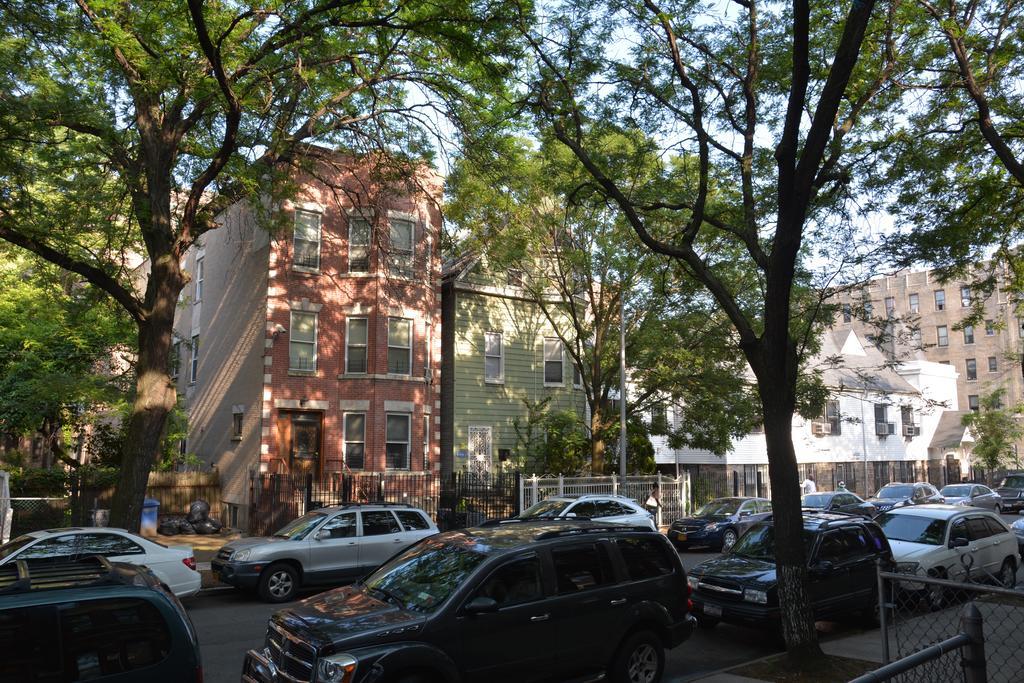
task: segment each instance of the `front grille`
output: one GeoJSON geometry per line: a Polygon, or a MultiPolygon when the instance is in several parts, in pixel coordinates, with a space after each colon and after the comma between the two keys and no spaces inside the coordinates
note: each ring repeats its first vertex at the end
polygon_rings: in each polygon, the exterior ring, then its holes
{"type": "Polygon", "coordinates": [[[288,680],[307,683],[312,680],[316,655],[313,647],[288,634],[272,623],[268,628],[266,643],[270,657],[280,673],[288,680]]]}
{"type": "Polygon", "coordinates": [[[216,557],[217,560],[226,561],[230,558],[234,551],[227,548],[221,548],[216,557]]]}
{"type": "Polygon", "coordinates": [[[741,601],[743,598],[743,588],[738,582],[712,577],[705,576],[701,578],[698,586],[698,590],[723,600],[736,600],[741,601]]]}

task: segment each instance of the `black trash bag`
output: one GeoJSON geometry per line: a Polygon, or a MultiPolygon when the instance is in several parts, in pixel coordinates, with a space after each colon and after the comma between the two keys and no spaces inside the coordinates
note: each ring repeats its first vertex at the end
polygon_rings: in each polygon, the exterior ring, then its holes
{"type": "Polygon", "coordinates": [[[210,511],[210,506],[208,502],[200,499],[192,502],[189,507],[189,511],[186,518],[188,521],[193,523],[207,519],[210,511]]]}
{"type": "Polygon", "coordinates": [[[179,525],[177,521],[167,521],[165,520],[159,524],[157,530],[158,534],[166,536],[173,536],[179,534],[179,525]]]}
{"type": "Polygon", "coordinates": [[[224,526],[216,519],[212,517],[208,517],[205,521],[214,529],[214,533],[219,533],[224,526]]]}
{"type": "Polygon", "coordinates": [[[206,535],[214,534],[219,531],[208,518],[200,521],[194,522],[191,525],[197,534],[206,535]]]}
{"type": "Polygon", "coordinates": [[[196,533],[192,523],[185,519],[181,519],[178,524],[179,533],[184,534],[192,534],[196,533]]]}

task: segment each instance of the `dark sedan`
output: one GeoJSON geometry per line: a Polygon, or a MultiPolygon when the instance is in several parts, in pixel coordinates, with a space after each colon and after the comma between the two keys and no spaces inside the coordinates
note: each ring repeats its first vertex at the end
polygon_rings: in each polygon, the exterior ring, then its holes
{"type": "Polygon", "coordinates": [[[668,532],[669,539],[680,548],[704,546],[722,549],[727,549],[733,545],[746,529],[754,523],[762,520],[771,514],[771,501],[761,498],[734,497],[715,499],[702,506],[693,516],[680,519],[673,523],[668,532]]]}
{"type": "Polygon", "coordinates": [[[926,482],[917,482],[913,483],[890,483],[881,488],[876,495],[868,499],[880,512],[885,512],[896,507],[901,507],[909,505],[930,504],[940,504],[945,503],[945,499],[934,486],[926,482]]]}
{"type": "Polygon", "coordinates": [[[803,508],[859,515],[869,519],[874,517],[878,511],[872,503],[865,501],[855,494],[848,491],[832,491],[830,492],[820,492],[803,495],[802,502],[803,508]]]}
{"type": "Polygon", "coordinates": [[[1007,474],[1000,482],[995,492],[1001,496],[1001,507],[1004,512],[1017,512],[1024,511],[1024,473],[1007,474]]]}

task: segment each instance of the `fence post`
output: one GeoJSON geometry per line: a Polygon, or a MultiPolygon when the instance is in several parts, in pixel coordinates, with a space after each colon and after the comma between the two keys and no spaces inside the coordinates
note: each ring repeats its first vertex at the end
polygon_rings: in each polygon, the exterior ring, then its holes
{"type": "Polygon", "coordinates": [[[560,496],[564,495],[564,476],[561,474],[559,474],[558,479],[558,495],[560,496]]]}
{"type": "Polygon", "coordinates": [[[531,505],[536,504],[539,500],[539,483],[538,478],[535,473],[533,476],[533,483],[532,488],[533,494],[532,498],[531,505]]]}
{"type": "Polygon", "coordinates": [[[982,615],[973,601],[967,604],[963,611],[961,619],[961,631],[971,638],[971,643],[962,650],[962,664],[965,675],[965,683],[987,683],[987,669],[985,655],[983,624],[982,615]]]}
{"type": "Polygon", "coordinates": [[[879,604],[879,624],[882,637],[882,665],[890,664],[890,654],[888,624],[888,605],[887,594],[885,588],[886,581],[882,576],[882,560],[877,560],[876,565],[877,587],[877,597],[879,604]]]}
{"type": "Polygon", "coordinates": [[[617,495],[619,491],[617,475],[611,475],[612,479],[612,491],[613,495],[617,495]]]}

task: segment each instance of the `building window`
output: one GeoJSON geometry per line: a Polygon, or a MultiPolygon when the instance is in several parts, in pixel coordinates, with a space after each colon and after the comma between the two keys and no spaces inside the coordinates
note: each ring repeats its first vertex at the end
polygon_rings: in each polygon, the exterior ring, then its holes
{"type": "Polygon", "coordinates": [[[946,325],[937,326],[937,346],[942,347],[947,347],[949,343],[948,336],[948,329],[946,325]]]}
{"type": "Polygon", "coordinates": [[[201,257],[196,259],[196,278],[194,303],[202,302],[204,279],[204,258],[201,257]]]}
{"type": "Polygon", "coordinates": [[[965,345],[974,344],[975,342],[974,333],[974,329],[973,325],[965,325],[963,329],[964,343],[965,345]]]}
{"type": "Polygon", "coordinates": [[[965,360],[966,372],[966,380],[977,380],[977,366],[976,359],[970,358],[965,360]]]}
{"type": "Polygon", "coordinates": [[[934,290],[935,311],[941,311],[945,309],[945,295],[944,290],[934,290]]]}
{"type": "Polygon", "coordinates": [[[985,332],[986,336],[995,336],[995,331],[994,322],[991,320],[985,320],[985,332]]]}
{"type": "Polygon", "coordinates": [[[522,288],[524,284],[524,271],[519,269],[509,269],[507,272],[507,285],[510,287],[515,287],[522,288]]]}
{"type": "Polygon", "coordinates": [[[825,416],[825,421],[830,424],[830,432],[833,436],[841,434],[841,420],[840,405],[838,400],[826,400],[825,416]]]}
{"type": "Polygon", "coordinates": [[[962,286],[960,289],[961,307],[969,307],[971,304],[971,290],[969,286],[962,286]]]}
{"type": "Polygon", "coordinates": [[[430,460],[429,456],[430,450],[430,442],[431,416],[428,414],[423,414],[423,464],[422,469],[425,471],[429,470],[429,464],[430,460]]]}
{"type": "Polygon", "coordinates": [[[412,320],[400,318],[388,318],[388,327],[387,373],[392,374],[398,374],[407,375],[411,374],[412,356],[412,320]]]}
{"type": "Polygon", "coordinates": [[[413,244],[414,222],[410,220],[392,218],[389,222],[390,226],[390,241],[392,272],[397,275],[410,278],[413,276],[413,244]]]}
{"type": "Polygon", "coordinates": [[[1003,409],[1003,403],[1001,394],[997,393],[991,397],[992,405],[991,404],[992,409],[999,410],[1003,409]]]}
{"type": "Polygon", "coordinates": [[[892,318],[895,314],[895,297],[886,297],[884,300],[885,308],[887,317],[892,318]]]}
{"type": "Polygon", "coordinates": [[[490,382],[501,382],[504,380],[503,369],[503,338],[501,333],[491,332],[485,332],[484,337],[485,381],[490,382]]]}
{"type": "Polygon", "coordinates": [[[364,318],[349,318],[347,322],[346,341],[346,373],[367,373],[367,365],[368,321],[364,318]]]}
{"type": "Polygon", "coordinates": [[[236,411],[232,413],[232,427],[231,438],[234,440],[240,440],[242,437],[244,414],[241,412],[236,411]]]}
{"type": "Polygon", "coordinates": [[[919,298],[919,294],[909,294],[909,309],[910,313],[914,314],[918,314],[920,310],[919,298]]]}
{"type": "Polygon", "coordinates": [[[979,412],[980,408],[978,395],[968,395],[968,406],[970,410],[975,412],[979,412]]]}
{"type": "Polygon", "coordinates": [[[911,331],[911,338],[914,348],[920,349],[923,343],[922,334],[920,328],[914,327],[911,331]]]}
{"type": "Polygon", "coordinates": [[[887,417],[887,412],[888,404],[874,404],[875,431],[876,435],[883,436],[893,433],[894,429],[890,424],[887,417]]]}
{"type": "Polygon", "coordinates": [[[190,375],[189,378],[190,383],[194,383],[197,381],[198,373],[199,351],[199,335],[193,335],[191,339],[190,375]]]}
{"type": "Polygon", "coordinates": [[[321,214],[307,211],[296,210],[293,237],[293,267],[312,269],[318,269],[320,264],[321,224],[321,214]]]}
{"type": "Polygon", "coordinates": [[[988,359],[988,370],[990,373],[994,373],[998,371],[997,357],[991,355],[988,359]]]}
{"type": "Polygon", "coordinates": [[[349,469],[360,470],[365,468],[365,427],[366,415],[362,413],[345,413],[343,429],[344,455],[345,464],[349,469]]]}
{"type": "Polygon", "coordinates": [[[668,422],[667,407],[663,404],[659,404],[652,407],[651,412],[650,430],[652,434],[663,435],[668,433],[668,422]]]}
{"type": "Polygon", "coordinates": [[[852,320],[852,306],[848,303],[842,304],[843,322],[846,323],[850,323],[852,320]]]}
{"type": "Polygon", "coordinates": [[[544,381],[545,385],[561,385],[563,382],[563,350],[561,340],[556,338],[544,338],[544,381]]]}
{"type": "Polygon", "coordinates": [[[912,426],[916,424],[912,406],[901,406],[901,421],[904,426],[912,426]]]}
{"type": "Polygon", "coordinates": [[[311,371],[316,369],[317,355],[317,314],[308,312],[292,311],[289,341],[289,370],[311,371]]]}
{"type": "Polygon", "coordinates": [[[582,374],[580,368],[574,362],[572,367],[573,373],[573,387],[577,389],[582,388],[582,374]]]}
{"type": "Polygon", "coordinates": [[[386,469],[409,469],[410,427],[411,416],[407,414],[386,414],[386,469]]]}
{"type": "Polygon", "coordinates": [[[871,319],[873,315],[873,304],[870,302],[864,302],[864,318],[866,321],[871,319]]]}
{"type": "Polygon", "coordinates": [[[181,344],[181,340],[175,340],[172,344],[169,366],[169,373],[172,380],[177,380],[179,377],[180,364],[181,344]]]}
{"type": "Polygon", "coordinates": [[[369,271],[369,259],[371,239],[371,224],[368,219],[357,216],[349,216],[348,252],[349,256],[349,273],[365,273],[369,271]]]}

